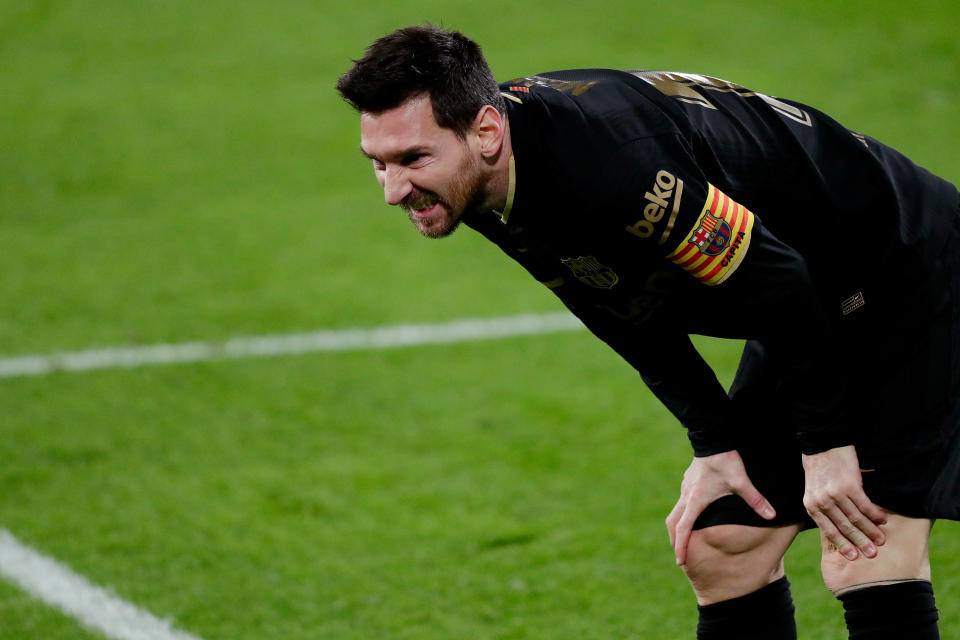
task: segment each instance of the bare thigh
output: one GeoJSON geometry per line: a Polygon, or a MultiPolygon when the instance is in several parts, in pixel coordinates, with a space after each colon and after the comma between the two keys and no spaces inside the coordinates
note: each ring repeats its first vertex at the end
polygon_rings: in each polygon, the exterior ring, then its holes
{"type": "Polygon", "coordinates": [[[848,561],[840,555],[836,548],[821,535],[821,541],[823,549],[821,567],[825,585],[836,595],[855,589],[907,580],[930,580],[931,575],[928,548],[929,535],[934,521],[927,519],[912,518],[889,512],[887,524],[881,526],[886,538],[884,545],[879,547],[877,555],[871,559],[860,555],[855,561],[848,561]]]}

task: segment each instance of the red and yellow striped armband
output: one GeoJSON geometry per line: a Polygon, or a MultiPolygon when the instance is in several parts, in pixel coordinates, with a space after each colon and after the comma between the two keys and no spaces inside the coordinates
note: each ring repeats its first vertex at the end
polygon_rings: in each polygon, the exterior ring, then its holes
{"type": "Polygon", "coordinates": [[[748,250],[755,216],[744,207],[731,199],[711,184],[704,206],[695,226],[676,250],[667,255],[668,259],[685,270],[702,283],[712,286],[722,283],[734,273],[748,250]]]}

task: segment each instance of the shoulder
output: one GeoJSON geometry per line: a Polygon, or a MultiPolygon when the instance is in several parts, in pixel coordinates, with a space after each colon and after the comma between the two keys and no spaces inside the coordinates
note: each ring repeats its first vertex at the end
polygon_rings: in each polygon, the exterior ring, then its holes
{"type": "Polygon", "coordinates": [[[501,84],[501,90],[507,99],[509,116],[518,120],[522,128],[555,136],[587,137],[600,142],[622,142],[632,139],[678,132],[678,126],[666,107],[642,80],[626,72],[607,69],[580,69],[548,72],[513,79],[501,84]]]}
{"type": "Polygon", "coordinates": [[[655,159],[642,154],[639,165],[637,150],[652,151],[654,156],[662,156],[665,143],[672,148],[682,136],[681,128],[664,108],[644,90],[645,83],[625,72],[590,69],[551,72],[514,79],[500,85],[506,100],[512,142],[518,165],[528,177],[539,176],[536,181],[569,195],[578,194],[588,200],[614,196],[625,178],[624,173],[633,173],[655,159]]]}

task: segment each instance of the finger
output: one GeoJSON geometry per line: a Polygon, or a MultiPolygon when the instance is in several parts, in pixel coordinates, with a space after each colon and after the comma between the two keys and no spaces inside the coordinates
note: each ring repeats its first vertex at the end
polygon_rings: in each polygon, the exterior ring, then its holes
{"type": "MultiPolygon", "coordinates": [[[[854,526],[839,505],[835,502],[818,504],[815,510],[809,512],[827,538],[846,559],[853,561],[860,555],[858,549],[864,548],[870,541],[858,528],[854,526]]],[[[871,552],[876,555],[875,547],[871,552]]]]}
{"type": "Polygon", "coordinates": [[[860,527],[865,526],[868,521],[872,526],[876,526],[855,507],[852,501],[844,498],[838,501],[837,508],[828,513],[842,536],[869,558],[877,555],[877,547],[860,527]]]}
{"type": "MultiPolygon", "coordinates": [[[[866,516],[874,523],[878,525],[886,524],[887,520],[887,512],[872,502],[861,490],[858,494],[850,497],[860,512],[866,516]]],[[[878,544],[883,544],[883,542],[873,539],[878,544]]]]}
{"type": "Polygon", "coordinates": [[[843,535],[831,519],[824,513],[820,511],[808,510],[808,513],[815,522],[820,530],[822,537],[826,539],[843,557],[850,561],[856,560],[859,555],[857,548],[843,535]]]}
{"type": "Polygon", "coordinates": [[[709,502],[694,501],[687,503],[683,511],[682,517],[677,522],[675,534],[676,538],[674,548],[677,565],[684,565],[686,562],[687,551],[691,535],[696,521],[709,504],[709,502]]]}
{"type": "Polygon", "coordinates": [[[686,558],[687,548],[692,530],[692,523],[685,515],[680,520],[677,525],[675,535],[674,551],[677,565],[682,567],[686,562],[686,558]]]}
{"type": "Polygon", "coordinates": [[[684,510],[684,502],[681,498],[676,504],[666,519],[666,525],[668,532],[671,547],[673,547],[675,543],[675,537],[676,526],[681,517],[684,510]]]}
{"type": "Polygon", "coordinates": [[[769,520],[775,517],[776,513],[770,502],[747,480],[744,486],[735,491],[756,513],[765,519],[769,520]]]}
{"type": "Polygon", "coordinates": [[[876,546],[880,544],[883,539],[883,533],[875,523],[859,509],[851,499],[847,498],[837,502],[846,519],[846,522],[836,522],[844,536],[856,545],[866,557],[871,558],[877,555],[876,546]]]}

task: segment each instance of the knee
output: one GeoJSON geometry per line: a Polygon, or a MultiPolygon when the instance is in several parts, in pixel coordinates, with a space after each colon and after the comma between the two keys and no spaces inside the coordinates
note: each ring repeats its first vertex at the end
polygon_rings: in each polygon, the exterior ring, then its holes
{"type": "Polygon", "coordinates": [[[762,538],[748,528],[730,525],[720,525],[694,531],[691,536],[687,552],[687,561],[683,569],[689,579],[693,582],[709,580],[714,576],[720,577],[735,572],[753,552],[763,544],[762,538]]]}
{"type": "Polygon", "coordinates": [[[687,561],[683,569],[701,605],[729,599],[755,591],[784,576],[782,558],[797,532],[795,527],[779,527],[765,528],[736,525],[719,525],[695,531],[691,537],[687,554],[687,561]]]}
{"type": "Polygon", "coordinates": [[[925,549],[910,548],[906,549],[884,546],[880,547],[878,555],[872,559],[860,557],[853,561],[846,560],[835,548],[824,549],[821,564],[822,575],[825,586],[835,595],[839,596],[844,593],[867,586],[890,584],[905,580],[931,581],[931,573],[929,560],[925,549]]]}
{"type": "Polygon", "coordinates": [[[908,518],[894,514],[888,514],[888,524],[882,526],[886,537],[886,543],[878,549],[878,553],[873,559],[860,556],[852,562],[843,557],[831,543],[821,534],[822,551],[821,568],[824,583],[831,592],[837,595],[869,585],[891,584],[904,580],[930,580],[931,575],[928,550],[928,539],[932,522],[928,520],[908,518]]]}
{"type": "Polygon", "coordinates": [[[769,537],[769,529],[732,525],[719,525],[696,530],[692,533],[690,545],[692,551],[708,555],[714,555],[733,558],[752,551],[764,545],[769,537]]]}

